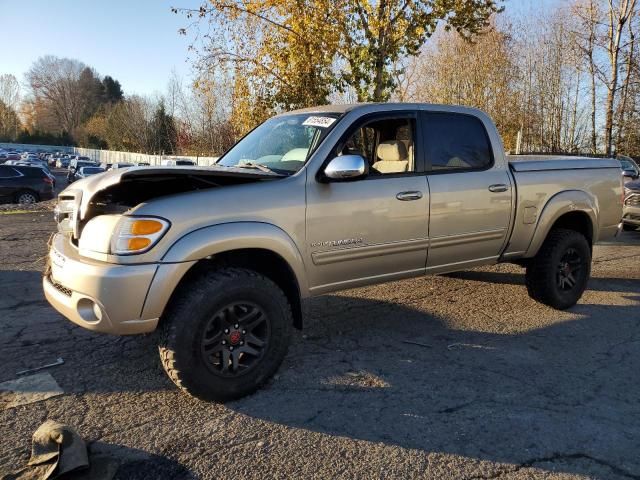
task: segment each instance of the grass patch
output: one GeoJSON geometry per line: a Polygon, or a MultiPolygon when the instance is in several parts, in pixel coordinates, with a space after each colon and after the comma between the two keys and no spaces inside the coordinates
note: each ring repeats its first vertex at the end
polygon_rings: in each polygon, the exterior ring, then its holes
{"type": "Polygon", "coordinates": [[[27,210],[9,210],[7,211],[0,211],[0,215],[7,215],[18,214],[33,213],[37,213],[37,211],[27,210]]]}

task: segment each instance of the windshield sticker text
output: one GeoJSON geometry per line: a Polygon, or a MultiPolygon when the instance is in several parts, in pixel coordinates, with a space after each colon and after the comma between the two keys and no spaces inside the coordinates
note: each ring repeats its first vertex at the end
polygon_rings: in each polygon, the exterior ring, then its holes
{"type": "Polygon", "coordinates": [[[309,126],[322,128],[326,128],[333,124],[336,119],[331,117],[311,116],[306,119],[302,124],[304,126],[309,126]]]}

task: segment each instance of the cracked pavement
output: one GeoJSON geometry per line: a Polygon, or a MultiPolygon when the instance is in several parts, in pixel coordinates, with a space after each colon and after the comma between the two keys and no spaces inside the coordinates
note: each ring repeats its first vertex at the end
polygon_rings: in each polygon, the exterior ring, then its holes
{"type": "Polygon", "coordinates": [[[422,278],[353,290],[305,302],[305,331],[295,333],[287,359],[272,382],[253,396],[223,405],[200,402],[179,392],[161,371],[153,335],[133,337],[106,336],[85,331],[62,318],[44,301],[40,281],[48,236],[54,228],[50,212],[0,216],[0,382],[15,379],[17,371],[64,359],[65,364],[47,370],[66,393],[60,397],[0,411],[0,478],[9,478],[27,463],[32,432],[47,418],[73,425],[89,444],[92,454],[106,454],[119,464],[116,478],[434,478],[479,479],[564,478],[640,479],[640,280],[640,233],[626,233],[618,240],[595,248],[592,280],[580,304],[566,312],[557,312],[534,302],[526,295],[521,268],[505,264],[443,276],[422,278]]]}

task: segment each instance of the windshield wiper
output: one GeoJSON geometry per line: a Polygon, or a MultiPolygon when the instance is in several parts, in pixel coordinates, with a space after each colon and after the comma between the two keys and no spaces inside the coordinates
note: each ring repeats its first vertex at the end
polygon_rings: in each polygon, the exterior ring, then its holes
{"type": "Polygon", "coordinates": [[[236,165],[236,167],[241,168],[250,168],[259,170],[266,173],[273,173],[281,175],[285,174],[289,175],[288,171],[286,174],[283,170],[275,170],[265,165],[253,162],[247,162],[240,164],[236,165]]]}

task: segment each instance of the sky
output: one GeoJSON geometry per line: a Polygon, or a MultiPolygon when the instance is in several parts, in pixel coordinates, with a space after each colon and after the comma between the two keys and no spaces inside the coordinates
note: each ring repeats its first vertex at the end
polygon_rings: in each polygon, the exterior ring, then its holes
{"type": "MultiPolygon", "coordinates": [[[[183,78],[191,78],[191,68],[188,59],[189,38],[178,34],[177,30],[190,22],[182,15],[171,13],[171,6],[197,8],[201,0],[0,0],[0,73],[12,73],[23,83],[24,74],[38,57],[49,54],[61,57],[75,58],[96,69],[101,76],[109,75],[120,81],[125,94],[153,95],[164,92],[173,70],[183,78]]],[[[509,14],[534,15],[540,11],[564,3],[569,0],[504,0],[509,14]]]]}
{"type": "Polygon", "coordinates": [[[183,15],[171,13],[170,6],[185,7],[197,7],[201,3],[197,0],[0,0],[0,73],[10,73],[15,75],[20,82],[24,81],[24,74],[38,57],[50,54],[61,57],[75,58],[96,69],[101,76],[109,75],[120,81],[125,93],[151,94],[165,91],[168,79],[173,69],[182,77],[189,77],[192,72],[187,62],[189,39],[177,32],[179,28],[186,26],[188,22],[183,15]]]}

